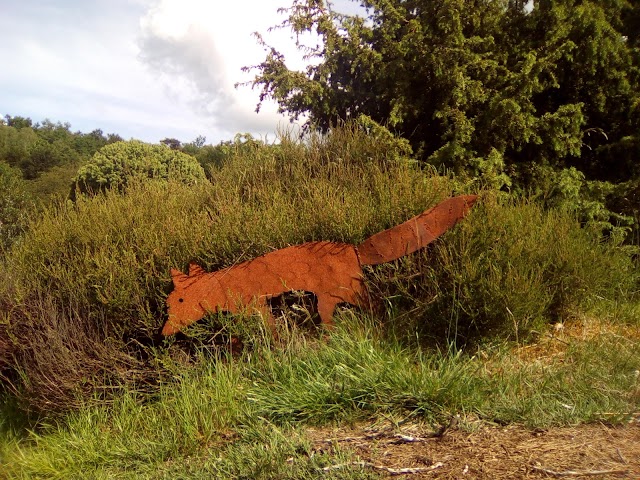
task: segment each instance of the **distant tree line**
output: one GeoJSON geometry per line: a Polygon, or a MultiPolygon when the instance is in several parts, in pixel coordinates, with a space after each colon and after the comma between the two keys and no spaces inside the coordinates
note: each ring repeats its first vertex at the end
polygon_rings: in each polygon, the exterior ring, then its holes
{"type": "Polygon", "coordinates": [[[88,159],[101,148],[108,144],[124,140],[118,134],[105,135],[102,130],[96,129],[89,133],[71,132],[69,123],[54,122],[47,120],[37,123],[26,117],[6,115],[0,126],[0,160],[21,171],[25,179],[33,180],[40,174],[57,166],[72,164],[78,165],[82,161],[88,159]]]}
{"type": "Polygon", "coordinates": [[[125,141],[119,134],[105,134],[98,128],[88,133],[72,132],[70,124],[45,120],[38,123],[27,117],[7,115],[0,119],[0,244],[0,256],[25,230],[39,205],[60,197],[75,200],[78,194],[94,194],[114,187],[123,191],[130,181],[143,179],[176,180],[189,184],[201,181],[214,169],[219,169],[235,155],[256,148],[272,148],[248,134],[238,134],[233,140],[222,141],[217,145],[207,145],[205,137],[201,135],[191,142],[183,142],[174,138],[166,138],[154,145],[136,140],[125,141]]]}

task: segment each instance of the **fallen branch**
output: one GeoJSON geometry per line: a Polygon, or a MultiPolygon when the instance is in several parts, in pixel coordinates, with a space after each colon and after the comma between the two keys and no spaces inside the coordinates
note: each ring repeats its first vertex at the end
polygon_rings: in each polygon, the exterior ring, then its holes
{"type": "Polygon", "coordinates": [[[364,440],[372,440],[388,436],[388,431],[377,432],[377,433],[360,436],[342,437],[337,437],[324,439],[320,440],[325,443],[346,442],[350,442],[364,440]]]}
{"type": "Polygon", "coordinates": [[[391,435],[386,432],[381,432],[374,434],[359,436],[345,437],[339,438],[337,437],[320,440],[324,443],[352,442],[376,440],[380,440],[386,443],[398,444],[409,443],[415,443],[424,442],[434,438],[438,438],[442,436],[444,432],[435,432],[425,437],[413,436],[398,433],[391,435]]]}
{"type": "Polygon", "coordinates": [[[532,471],[533,470],[557,477],[589,476],[608,475],[620,475],[629,473],[629,469],[621,470],[598,470],[576,471],[571,470],[563,471],[556,471],[545,468],[538,466],[532,466],[532,471]]]}
{"type": "Polygon", "coordinates": [[[399,444],[402,443],[415,443],[427,441],[430,438],[434,438],[432,437],[415,437],[407,435],[401,434],[395,434],[393,438],[394,438],[393,443],[399,444]]]}
{"type": "Polygon", "coordinates": [[[438,462],[428,467],[416,467],[396,468],[377,465],[369,462],[359,461],[357,462],[352,462],[328,466],[323,468],[322,471],[329,471],[343,468],[351,466],[358,466],[364,468],[369,468],[380,471],[384,471],[392,475],[399,475],[423,473],[435,470],[444,466],[443,462],[438,462]]]}

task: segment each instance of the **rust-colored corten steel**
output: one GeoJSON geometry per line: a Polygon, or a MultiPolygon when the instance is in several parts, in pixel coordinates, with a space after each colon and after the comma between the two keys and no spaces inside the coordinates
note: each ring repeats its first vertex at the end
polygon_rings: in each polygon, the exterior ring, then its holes
{"type": "Polygon", "coordinates": [[[447,199],[431,209],[399,225],[374,235],[357,246],[349,244],[322,241],[307,243],[274,251],[246,262],[214,272],[208,273],[196,264],[190,264],[188,275],[172,269],[171,274],[175,288],[167,299],[169,318],[162,330],[164,336],[175,334],[183,328],[203,318],[207,313],[222,311],[235,313],[243,306],[253,306],[266,318],[272,328],[276,325],[266,300],[293,290],[309,291],[317,295],[318,311],[322,323],[331,327],[333,313],[340,302],[365,307],[368,303],[368,296],[363,280],[362,265],[374,265],[394,260],[424,247],[439,237],[466,215],[477,199],[476,195],[466,195],[447,199]]]}
{"type": "Polygon", "coordinates": [[[366,297],[360,265],[354,245],[329,242],[313,242],[277,250],[243,263],[211,273],[206,273],[197,265],[191,263],[188,276],[173,269],[171,273],[175,288],[168,298],[169,318],[162,331],[163,335],[170,335],[205,316],[207,312],[224,311],[234,313],[242,306],[255,306],[266,318],[272,328],[275,322],[266,301],[270,298],[292,290],[301,290],[313,292],[317,295],[318,312],[323,323],[330,324],[336,305],[343,302],[361,306],[366,297]]]}

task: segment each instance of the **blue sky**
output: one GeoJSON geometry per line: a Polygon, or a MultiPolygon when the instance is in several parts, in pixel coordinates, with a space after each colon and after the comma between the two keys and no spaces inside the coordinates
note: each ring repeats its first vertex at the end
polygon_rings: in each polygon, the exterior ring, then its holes
{"type": "MultiPolygon", "coordinates": [[[[156,142],[169,136],[186,142],[204,134],[209,144],[229,139],[239,132],[247,132],[273,140],[275,129],[289,126],[288,119],[277,114],[275,104],[266,104],[258,115],[254,112],[259,92],[246,87],[234,88],[235,83],[250,79],[251,75],[240,72],[240,67],[259,63],[264,59],[265,53],[250,34],[255,31],[266,34],[267,28],[283,21],[276,8],[289,6],[292,0],[0,0],[0,30],[4,33],[0,46],[0,114],[27,116],[36,121],[46,119],[71,123],[72,130],[87,132],[99,127],[106,133],[117,133],[124,137],[156,142]]],[[[295,52],[290,32],[280,31],[265,36],[267,40],[286,55],[291,67],[302,68],[303,62],[295,52]]],[[[337,0],[334,6],[342,11],[356,11],[356,2],[337,0]]]]}

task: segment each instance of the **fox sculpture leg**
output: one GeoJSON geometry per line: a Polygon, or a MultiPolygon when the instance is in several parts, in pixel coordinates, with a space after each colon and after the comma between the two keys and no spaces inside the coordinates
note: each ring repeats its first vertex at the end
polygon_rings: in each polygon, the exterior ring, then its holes
{"type": "Polygon", "coordinates": [[[333,242],[313,242],[277,250],[243,263],[214,272],[208,273],[196,264],[191,264],[187,275],[176,270],[171,271],[174,289],[167,299],[169,317],[162,330],[163,335],[171,335],[204,317],[207,313],[223,311],[235,313],[239,304],[246,305],[254,304],[265,315],[271,329],[275,331],[275,321],[267,305],[267,299],[293,290],[312,291],[318,298],[318,311],[322,324],[331,327],[333,314],[338,303],[347,303],[358,306],[368,306],[368,297],[363,280],[362,265],[374,265],[392,261],[426,246],[452,227],[461,219],[465,217],[477,199],[476,195],[465,195],[447,199],[431,209],[401,224],[374,235],[357,246],[333,242]]]}

